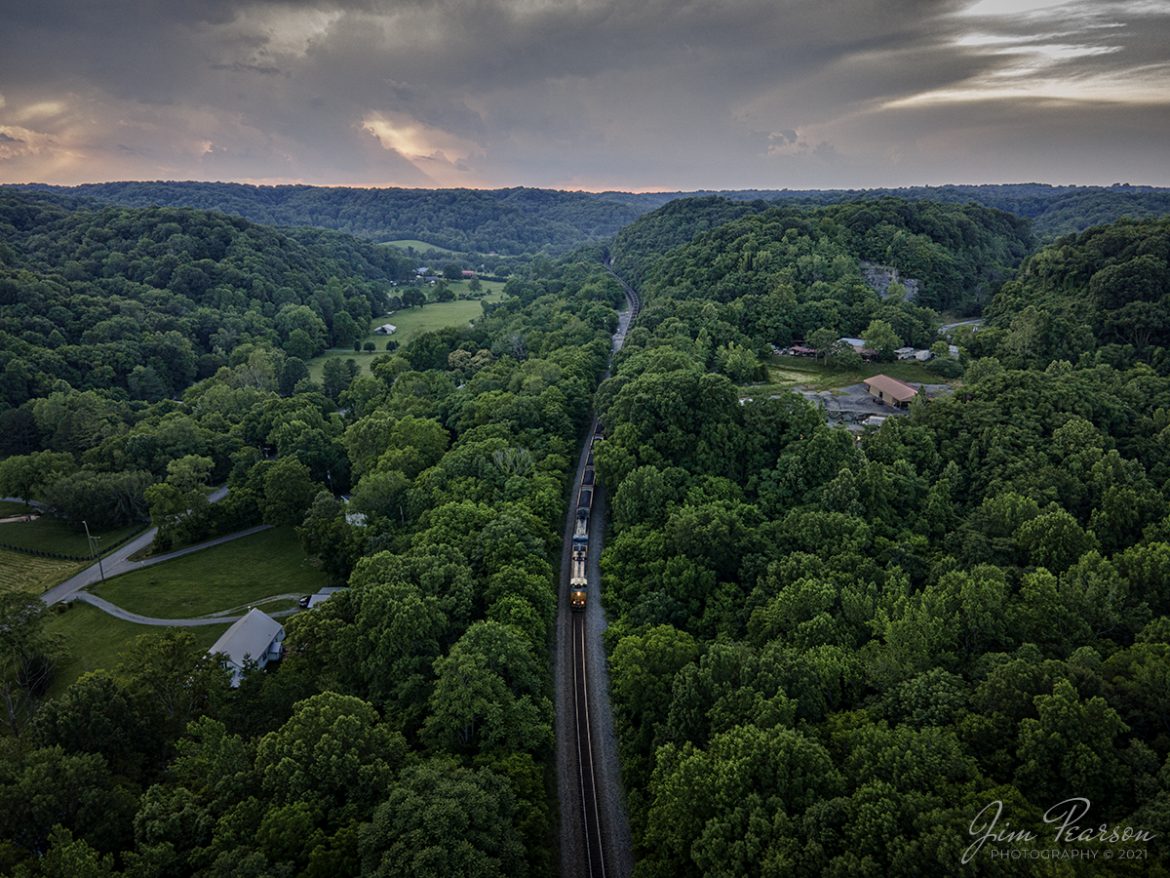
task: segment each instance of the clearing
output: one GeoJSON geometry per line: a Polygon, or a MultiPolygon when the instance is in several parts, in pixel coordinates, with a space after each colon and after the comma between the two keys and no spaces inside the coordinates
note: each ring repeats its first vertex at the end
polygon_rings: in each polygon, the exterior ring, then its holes
{"type": "Polygon", "coordinates": [[[884,374],[902,381],[929,384],[945,384],[954,382],[928,371],[921,363],[905,361],[885,363],[866,363],[857,369],[842,369],[828,366],[807,358],[774,355],[766,361],[768,376],[767,382],[755,384],[741,385],[739,389],[742,395],[762,397],[770,393],[778,393],[800,387],[816,391],[831,390],[860,383],[865,378],[880,374],[884,374]]]}
{"type": "MultiPolygon", "coordinates": [[[[362,373],[368,372],[370,363],[374,357],[385,353],[386,342],[392,340],[404,345],[418,334],[454,326],[464,326],[484,313],[480,301],[497,302],[503,298],[503,281],[480,281],[488,292],[482,299],[459,299],[447,302],[432,302],[419,307],[405,308],[389,316],[379,315],[371,321],[368,334],[360,341],[373,341],[377,348],[372,352],[357,352],[349,348],[332,348],[309,361],[308,365],[311,378],[317,382],[322,379],[325,362],[330,359],[354,359],[362,373]],[[378,335],[372,330],[386,323],[393,323],[398,329],[392,336],[378,335]]],[[[460,281],[447,284],[456,295],[465,294],[467,283],[460,281]]]]}
{"type": "Polygon", "coordinates": [[[456,257],[464,255],[458,251],[415,239],[400,239],[381,242],[385,246],[389,246],[408,251],[412,250],[421,255],[433,253],[438,255],[456,257]]]}
{"type": "MultiPolygon", "coordinates": [[[[53,552],[84,557],[91,555],[84,529],[48,515],[42,515],[28,522],[10,522],[0,524],[0,545],[46,552],[53,552]]],[[[93,536],[99,539],[98,547],[103,553],[144,528],[142,523],[105,531],[93,531],[93,536]]],[[[19,515],[27,511],[21,503],[0,502],[0,518],[19,515]]]]}
{"type": "Polygon", "coordinates": [[[8,550],[0,550],[0,590],[16,590],[39,594],[67,579],[88,566],[90,562],[76,562],[35,556],[8,550]]]}
{"type": "MultiPolygon", "coordinates": [[[[310,565],[291,527],[272,529],[113,578],[89,590],[129,612],[162,619],[191,618],[238,608],[241,613],[250,605],[277,594],[308,594],[329,583],[329,575],[310,565]]],[[[270,612],[294,606],[294,600],[266,604],[263,609],[270,612]]]]}

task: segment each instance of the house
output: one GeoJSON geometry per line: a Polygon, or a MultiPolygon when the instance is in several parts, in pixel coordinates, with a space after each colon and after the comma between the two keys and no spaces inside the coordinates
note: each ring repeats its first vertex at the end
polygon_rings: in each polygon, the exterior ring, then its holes
{"type": "Polygon", "coordinates": [[[909,360],[915,357],[916,350],[912,347],[901,347],[894,350],[897,360],[909,360]]]}
{"type": "Polygon", "coordinates": [[[386,335],[391,335],[397,331],[396,325],[390,323],[386,323],[379,326],[374,330],[375,334],[386,335]]]}
{"type": "Polygon", "coordinates": [[[241,677],[249,662],[254,662],[256,667],[264,668],[270,661],[278,661],[282,655],[282,645],[285,635],[284,627],[274,619],[256,608],[252,608],[245,616],[235,622],[208,650],[209,655],[220,655],[222,664],[232,672],[231,687],[239,687],[241,677]]]}
{"type": "Polygon", "coordinates": [[[893,405],[900,408],[906,407],[909,403],[919,392],[916,388],[883,374],[863,379],[870,395],[883,404],[893,405]]]}
{"type": "Polygon", "coordinates": [[[477,277],[477,273],[473,270],[467,269],[462,269],[461,275],[463,279],[469,279],[477,277]]]}

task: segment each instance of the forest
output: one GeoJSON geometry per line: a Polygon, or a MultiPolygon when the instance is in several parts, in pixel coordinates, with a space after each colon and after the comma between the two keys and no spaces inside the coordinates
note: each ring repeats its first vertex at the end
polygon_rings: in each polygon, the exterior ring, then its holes
{"type": "MultiPolygon", "coordinates": [[[[74,392],[102,391],[106,397],[154,402],[175,396],[197,379],[211,376],[237,349],[259,343],[279,347],[290,356],[305,361],[330,345],[348,345],[366,332],[371,316],[385,310],[392,283],[411,275],[412,263],[394,251],[338,234],[317,230],[283,232],[224,215],[191,209],[91,207],[4,189],[0,199],[0,406],[8,412],[67,387],[74,392]]],[[[4,443],[12,450],[11,424],[4,443]]]]}
{"type": "MultiPolygon", "coordinates": [[[[1004,802],[1013,826],[1043,835],[1046,809],[1075,795],[1091,800],[1093,822],[1142,827],[1164,840],[1170,830],[1170,687],[1170,371],[1157,330],[1118,351],[1117,325],[1125,308],[1165,309],[1166,223],[1122,223],[1063,240],[1031,257],[992,301],[993,328],[969,336],[961,387],[859,437],[825,426],[819,411],[793,394],[743,403],[708,340],[724,338],[722,303],[736,290],[702,271],[718,264],[751,282],[766,254],[799,284],[814,213],[767,224],[767,211],[717,227],[660,258],[643,288],[647,318],[630,333],[613,377],[597,391],[607,437],[596,453],[600,478],[612,491],[612,534],[602,560],[614,705],[639,876],[956,875],[975,815],[992,801],[1004,802]],[[1076,322],[1049,330],[1059,349],[1027,344],[1021,337],[1040,309],[1076,322]]],[[[1166,875],[1162,842],[1154,841],[1142,862],[1033,864],[976,859],[970,874],[1166,875]]]]}
{"type": "Polygon", "coordinates": [[[48,694],[65,645],[46,630],[51,611],[35,595],[0,591],[0,876],[19,878],[551,875],[557,868],[551,648],[569,473],[594,406],[606,428],[595,457],[611,512],[602,563],[611,689],[638,876],[954,875],[979,809],[1002,800],[1014,827],[1044,832],[1043,812],[1070,795],[1091,799],[1093,821],[1155,832],[1146,860],[1025,865],[977,858],[972,875],[1162,875],[1170,817],[1170,366],[1166,353],[1168,221],[1124,221],[1065,238],[1037,251],[1027,222],[993,208],[889,199],[808,207],[698,197],[651,212],[608,243],[526,263],[472,325],[429,332],[372,358],[368,373],[338,362],[315,382],[304,357],[384,305],[411,263],[342,232],[276,229],[193,208],[97,206],[85,199],[3,190],[0,194],[0,494],[40,500],[61,517],[112,524],[148,518],[168,547],[260,522],[295,528],[303,548],[343,591],[312,611],[289,617],[282,666],[246,674],[240,688],[180,629],[136,642],[121,662],[48,694]],[[956,389],[856,438],[794,393],[741,402],[738,384],[753,377],[771,346],[816,333],[871,333],[877,325],[916,345],[936,339],[937,309],[986,302],[987,326],[961,335],[956,389]],[[602,381],[623,291],[602,264],[605,257],[637,281],[645,305],[608,379],[602,381]],[[891,262],[922,283],[919,298],[881,297],[862,280],[861,260],[891,262]]]}
{"type": "Polygon", "coordinates": [[[492,190],[464,189],[433,190],[388,188],[370,189],[300,186],[258,186],[230,183],[159,182],[88,184],[72,188],[38,187],[131,207],[182,206],[223,212],[270,225],[322,227],[381,242],[402,239],[416,239],[461,252],[511,255],[565,252],[581,244],[607,238],[638,216],[640,210],[586,193],[524,188],[492,190]]]}
{"type": "Polygon", "coordinates": [[[744,190],[713,192],[588,193],[528,188],[485,190],[360,189],[339,187],[259,186],[230,183],[170,182],[122,182],[63,187],[37,185],[26,188],[130,207],[187,207],[219,211],[265,224],[327,228],[378,241],[421,238],[428,243],[488,259],[539,253],[562,254],[578,246],[605,241],[642,215],[682,198],[709,196],[740,202],[756,202],[805,207],[891,198],[956,205],[980,205],[1028,220],[1036,237],[1044,241],[1126,217],[1138,219],[1170,214],[1170,189],[1144,186],[1056,186],[1036,184],[964,185],[858,190],[744,190]]]}
{"type": "MultiPolygon", "coordinates": [[[[604,367],[621,290],[597,263],[564,261],[511,281],[506,299],[471,327],[424,334],[375,359],[369,375],[344,374],[335,388],[286,379],[293,356],[266,337],[235,344],[213,374],[155,403],[120,388],[79,390],[61,379],[31,404],[30,451],[0,462],[2,488],[67,506],[62,481],[101,492],[126,499],[129,515],[149,515],[163,544],[186,544],[210,531],[259,522],[296,525],[305,549],[347,590],[325,605],[289,620],[280,673],[253,672],[234,690],[225,672],[179,628],[139,641],[117,667],[85,674],[56,697],[46,697],[55,659],[66,647],[45,632],[48,610],[34,594],[1,593],[0,874],[16,876],[132,876],[547,875],[555,862],[555,817],[550,808],[552,733],[550,627],[557,604],[554,570],[570,461],[588,418],[591,396],[604,367]],[[226,483],[231,491],[222,503],[207,502],[209,485],[226,483]],[[341,491],[363,522],[351,524],[341,491]]],[[[223,227],[205,216],[168,210],[102,214],[137,231],[132,240],[172,239],[186,216],[192,252],[230,244],[223,227]]],[[[337,257],[344,278],[362,278],[361,245],[349,241],[358,257],[337,257]]],[[[69,241],[75,225],[67,221],[53,240],[69,241]]],[[[85,221],[74,233],[82,241],[97,228],[85,221]]]]}

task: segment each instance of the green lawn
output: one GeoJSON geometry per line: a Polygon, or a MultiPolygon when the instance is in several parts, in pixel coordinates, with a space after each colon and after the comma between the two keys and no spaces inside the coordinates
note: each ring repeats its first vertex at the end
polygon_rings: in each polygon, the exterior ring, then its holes
{"type": "Polygon", "coordinates": [[[63,581],[87,566],[86,562],[75,562],[44,558],[8,550],[0,550],[0,590],[11,589],[38,594],[63,581]]]}
{"type": "MultiPolygon", "coordinates": [[[[421,333],[453,326],[464,326],[484,313],[480,301],[495,302],[502,298],[503,283],[498,281],[482,281],[484,288],[490,291],[482,300],[463,300],[429,303],[420,307],[402,309],[388,316],[380,315],[371,320],[368,334],[361,340],[375,342],[375,352],[356,352],[349,348],[332,348],[308,362],[310,375],[315,382],[322,379],[325,362],[330,359],[354,359],[362,372],[368,371],[370,363],[375,356],[385,353],[386,342],[392,339],[402,345],[421,333]],[[393,323],[398,329],[392,336],[378,335],[373,330],[386,323],[393,323]]],[[[449,287],[458,295],[466,291],[466,282],[449,282],[449,287]]]]}
{"type": "Polygon", "coordinates": [[[768,380],[765,384],[744,385],[740,389],[746,395],[759,396],[791,389],[797,386],[819,391],[839,388],[859,383],[865,378],[881,373],[903,381],[936,384],[953,383],[925,369],[923,365],[917,362],[867,363],[856,369],[839,369],[822,364],[812,359],[774,355],[767,360],[768,380]]]}
{"type": "Polygon", "coordinates": [[[404,250],[412,249],[421,255],[433,253],[444,256],[459,256],[461,254],[453,250],[416,239],[400,239],[390,241],[380,242],[386,246],[390,246],[404,250]]]}
{"type": "MultiPolygon", "coordinates": [[[[292,528],[279,528],[260,533],[113,578],[90,590],[127,611],[158,618],[190,618],[251,605],[271,596],[282,594],[308,594],[329,583],[329,577],[309,563],[292,528]]],[[[278,605],[265,603],[264,609],[275,610],[290,606],[290,601],[278,605]]]]}
{"type": "MultiPolygon", "coordinates": [[[[111,669],[116,666],[138,637],[144,635],[156,635],[171,629],[136,624],[113,618],[95,607],[75,602],[68,610],[51,613],[46,627],[48,632],[62,636],[64,657],[51,687],[51,695],[58,695],[83,672],[99,669],[111,669]]],[[[201,648],[209,648],[230,625],[222,624],[187,628],[201,648]]]]}
{"type": "MultiPolygon", "coordinates": [[[[30,522],[13,522],[0,524],[0,544],[37,550],[85,556],[90,552],[84,528],[74,526],[60,519],[45,515],[30,522]]],[[[144,525],[134,525],[103,532],[92,531],[93,535],[99,538],[99,550],[118,544],[124,539],[143,529],[144,525]]],[[[24,508],[22,504],[0,503],[0,518],[23,513],[24,508]]]]}

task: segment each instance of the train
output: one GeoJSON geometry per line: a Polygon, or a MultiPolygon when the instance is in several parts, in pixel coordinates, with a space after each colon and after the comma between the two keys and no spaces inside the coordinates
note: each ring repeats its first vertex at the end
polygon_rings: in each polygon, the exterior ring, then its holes
{"type": "Polygon", "coordinates": [[[593,446],[601,437],[600,425],[591,438],[586,465],[577,497],[577,505],[571,545],[571,568],[569,597],[570,609],[575,612],[583,612],[587,605],[589,533],[596,476],[593,459],[593,446]]]}

